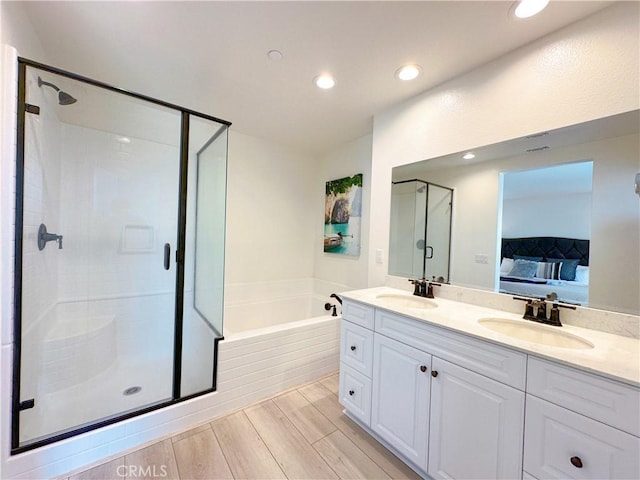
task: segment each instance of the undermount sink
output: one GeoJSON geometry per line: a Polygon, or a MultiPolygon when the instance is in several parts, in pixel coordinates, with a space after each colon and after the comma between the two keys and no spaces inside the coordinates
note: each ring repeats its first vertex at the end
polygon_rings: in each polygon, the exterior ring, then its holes
{"type": "Polygon", "coordinates": [[[548,326],[534,323],[524,320],[516,320],[501,318],[481,318],[477,322],[484,327],[493,331],[518,339],[534,343],[563,348],[572,349],[590,349],[594,347],[592,343],[578,336],[561,330],[557,327],[548,326]]]}
{"type": "Polygon", "coordinates": [[[428,299],[412,295],[394,294],[380,294],[376,296],[376,300],[383,305],[388,307],[421,308],[436,308],[438,304],[428,299]]]}

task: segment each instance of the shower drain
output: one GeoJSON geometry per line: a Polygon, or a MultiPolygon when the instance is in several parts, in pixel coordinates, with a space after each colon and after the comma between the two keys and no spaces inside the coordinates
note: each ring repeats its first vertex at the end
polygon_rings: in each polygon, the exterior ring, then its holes
{"type": "Polygon", "coordinates": [[[123,391],[123,395],[127,396],[129,395],[133,395],[141,391],[142,389],[142,387],[138,386],[133,386],[128,388],[123,391]]]}

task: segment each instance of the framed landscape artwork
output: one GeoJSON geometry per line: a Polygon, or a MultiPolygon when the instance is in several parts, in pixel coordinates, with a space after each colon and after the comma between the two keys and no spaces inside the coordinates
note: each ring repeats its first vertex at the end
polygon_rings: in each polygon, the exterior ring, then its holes
{"type": "Polygon", "coordinates": [[[324,252],[343,255],[360,256],[361,219],[362,203],[362,173],[356,175],[326,182],[325,199],[324,244],[324,252]]]}

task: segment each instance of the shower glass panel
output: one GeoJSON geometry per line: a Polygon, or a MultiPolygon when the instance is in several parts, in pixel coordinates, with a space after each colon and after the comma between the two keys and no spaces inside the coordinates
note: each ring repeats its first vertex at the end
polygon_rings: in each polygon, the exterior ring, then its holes
{"type": "Polygon", "coordinates": [[[174,260],[178,236],[181,112],[28,65],[24,84],[27,107],[24,129],[24,170],[21,242],[16,251],[21,263],[18,317],[21,322],[19,392],[22,405],[19,416],[19,447],[166,402],[173,397],[174,345],[176,298],[176,264],[174,260]]]}
{"type": "Polygon", "coordinates": [[[392,184],[389,262],[389,274],[409,278],[421,278],[423,274],[425,243],[425,222],[426,186],[415,181],[392,184]]]}
{"type": "Polygon", "coordinates": [[[449,281],[450,250],[452,207],[452,200],[453,192],[451,189],[428,183],[427,188],[428,197],[427,204],[425,272],[425,278],[435,278],[445,282],[449,281]]]}
{"type": "Polygon", "coordinates": [[[222,338],[223,328],[225,221],[226,190],[227,146],[228,126],[191,116],[189,127],[189,157],[186,259],[185,272],[181,396],[187,396],[206,391],[211,391],[215,386],[215,365],[216,343],[222,338]]]}

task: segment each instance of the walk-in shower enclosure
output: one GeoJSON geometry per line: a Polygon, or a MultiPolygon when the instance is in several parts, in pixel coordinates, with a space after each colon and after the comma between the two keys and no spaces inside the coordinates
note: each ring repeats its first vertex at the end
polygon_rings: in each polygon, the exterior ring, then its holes
{"type": "Polygon", "coordinates": [[[222,338],[226,178],[228,122],[20,58],[19,63],[17,151],[16,168],[16,205],[12,453],[17,453],[215,390],[217,342],[222,338]]]}

